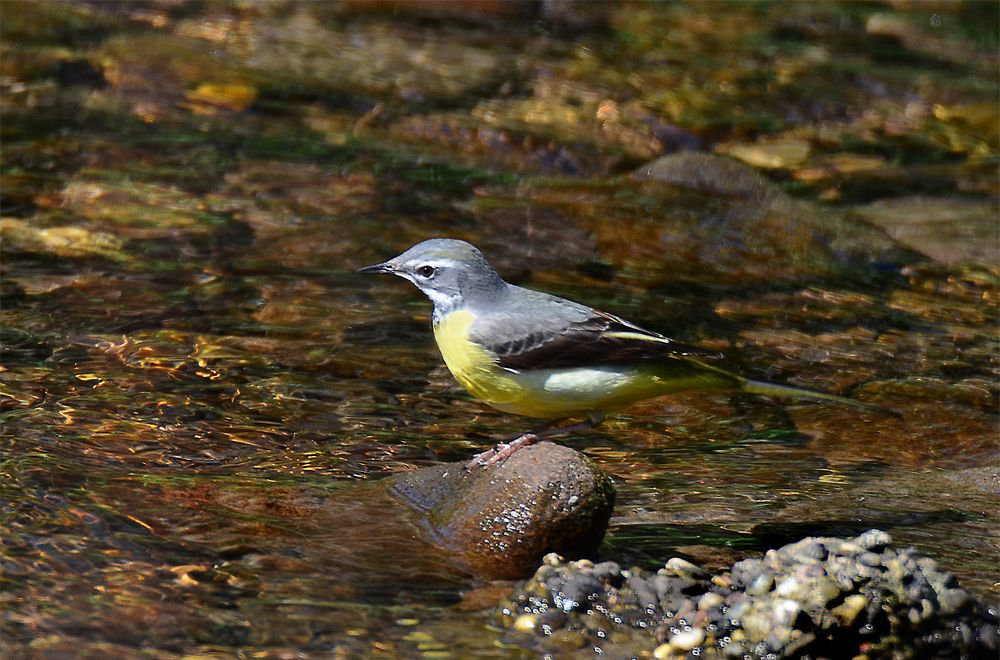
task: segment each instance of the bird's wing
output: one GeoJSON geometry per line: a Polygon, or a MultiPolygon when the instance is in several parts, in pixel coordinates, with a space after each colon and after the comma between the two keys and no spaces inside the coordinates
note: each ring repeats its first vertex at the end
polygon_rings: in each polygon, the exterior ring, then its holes
{"type": "Polygon", "coordinates": [[[690,357],[702,359],[715,359],[722,356],[714,352],[677,342],[657,333],[643,329],[614,315],[572,304],[572,307],[552,308],[552,314],[539,313],[543,310],[527,308],[519,313],[487,314],[476,320],[471,329],[470,339],[479,344],[496,356],[499,367],[515,370],[631,363],[655,359],[690,357]]]}

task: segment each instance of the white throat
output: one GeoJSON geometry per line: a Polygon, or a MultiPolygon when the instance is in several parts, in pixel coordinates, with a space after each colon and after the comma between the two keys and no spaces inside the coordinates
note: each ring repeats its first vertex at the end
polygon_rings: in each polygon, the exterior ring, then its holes
{"type": "Polygon", "coordinates": [[[450,295],[434,289],[428,288],[421,288],[422,292],[432,301],[434,307],[432,317],[432,322],[436,325],[446,316],[452,311],[459,306],[460,298],[457,294],[450,295]]]}

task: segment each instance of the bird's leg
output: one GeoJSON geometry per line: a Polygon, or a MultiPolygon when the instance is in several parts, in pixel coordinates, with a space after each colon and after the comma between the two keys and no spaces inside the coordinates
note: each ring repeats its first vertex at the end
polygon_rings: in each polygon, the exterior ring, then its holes
{"type": "Polygon", "coordinates": [[[548,424],[535,431],[523,434],[508,441],[499,443],[496,447],[476,455],[465,467],[469,471],[481,466],[485,467],[504,461],[519,449],[543,440],[573,432],[587,430],[600,424],[604,418],[603,412],[590,412],[586,421],[567,425],[559,425],[559,420],[548,424]]]}

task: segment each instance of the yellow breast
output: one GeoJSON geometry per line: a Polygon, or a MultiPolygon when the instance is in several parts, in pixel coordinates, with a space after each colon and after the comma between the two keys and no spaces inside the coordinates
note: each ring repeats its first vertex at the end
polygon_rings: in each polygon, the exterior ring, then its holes
{"type": "Polygon", "coordinates": [[[495,357],[479,345],[469,340],[469,330],[475,318],[473,314],[466,310],[458,310],[450,313],[434,326],[435,339],[447,366],[458,382],[474,396],[492,405],[496,405],[508,401],[517,394],[517,386],[507,377],[507,373],[497,365],[495,357]]]}

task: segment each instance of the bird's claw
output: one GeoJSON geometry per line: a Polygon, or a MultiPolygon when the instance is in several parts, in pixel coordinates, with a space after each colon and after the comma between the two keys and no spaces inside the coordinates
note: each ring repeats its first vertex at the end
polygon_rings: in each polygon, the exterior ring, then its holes
{"type": "Polygon", "coordinates": [[[475,455],[466,465],[464,469],[471,471],[477,468],[491,465],[503,459],[497,458],[510,447],[508,443],[500,443],[495,447],[475,455]]]}
{"type": "Polygon", "coordinates": [[[470,472],[480,467],[487,467],[504,461],[520,449],[536,442],[539,438],[537,435],[528,433],[518,437],[510,442],[501,442],[495,447],[486,451],[476,455],[466,464],[465,469],[470,472]]]}

